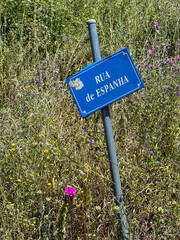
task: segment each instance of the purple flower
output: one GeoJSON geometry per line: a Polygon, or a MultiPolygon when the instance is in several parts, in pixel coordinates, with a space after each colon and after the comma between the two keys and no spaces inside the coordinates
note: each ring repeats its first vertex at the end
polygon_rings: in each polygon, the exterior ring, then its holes
{"type": "Polygon", "coordinates": [[[160,28],[157,24],[156,27],[158,30],[160,28]]]}
{"type": "Polygon", "coordinates": [[[146,41],[145,45],[148,46],[148,43],[146,41]]]}
{"type": "Polygon", "coordinates": [[[66,187],[65,192],[65,198],[66,198],[70,197],[71,201],[76,195],[76,190],[72,187],[66,187]]]}
{"type": "Polygon", "coordinates": [[[149,63],[149,68],[153,68],[155,66],[150,64],[149,63]]]}
{"type": "Polygon", "coordinates": [[[140,11],[137,13],[140,14],[142,12],[140,11]]]}
{"type": "Polygon", "coordinates": [[[150,55],[152,54],[152,50],[150,48],[148,51],[149,56],[150,55]]]}

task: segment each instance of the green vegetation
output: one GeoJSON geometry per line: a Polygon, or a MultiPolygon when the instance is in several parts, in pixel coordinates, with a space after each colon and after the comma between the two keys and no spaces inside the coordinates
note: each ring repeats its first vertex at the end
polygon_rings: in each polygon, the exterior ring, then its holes
{"type": "Polygon", "coordinates": [[[70,93],[65,80],[92,62],[91,50],[86,21],[92,18],[96,19],[102,58],[107,56],[127,46],[145,84],[145,88],[126,97],[110,106],[111,116],[123,192],[131,240],[178,240],[180,225],[180,203],[179,186],[180,180],[179,161],[180,157],[179,134],[179,94],[180,24],[179,3],[174,0],[148,0],[144,1],[136,0],[95,0],[0,0],[0,157],[0,239],[5,240],[41,239],[46,240],[66,239],[71,240],[109,239],[117,240],[121,239],[119,233],[118,210],[115,205],[103,127],[100,111],[82,119],[70,93]],[[65,199],[65,190],[68,185],[76,189],[76,198],[65,199]]]}

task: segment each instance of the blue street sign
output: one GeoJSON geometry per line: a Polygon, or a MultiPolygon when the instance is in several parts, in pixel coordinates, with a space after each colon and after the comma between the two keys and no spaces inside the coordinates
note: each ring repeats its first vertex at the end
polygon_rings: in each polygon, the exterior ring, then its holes
{"type": "Polygon", "coordinates": [[[66,80],[69,88],[77,105],[82,117],[85,117],[126,96],[144,87],[144,85],[136,68],[133,61],[127,48],[123,48],[123,49],[107,57],[89,65],[83,69],[78,73],[71,77],[66,80]]]}

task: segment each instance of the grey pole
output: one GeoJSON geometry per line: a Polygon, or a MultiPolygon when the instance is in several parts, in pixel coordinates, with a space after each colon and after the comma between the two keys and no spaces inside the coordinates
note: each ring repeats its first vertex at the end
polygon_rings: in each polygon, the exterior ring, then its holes
{"type": "MultiPolygon", "coordinates": [[[[113,135],[110,116],[109,108],[108,106],[102,109],[102,115],[105,132],[107,146],[110,164],[111,175],[113,183],[114,193],[116,199],[116,203],[119,207],[119,215],[120,219],[121,231],[122,239],[125,240],[129,240],[129,236],[128,227],[127,221],[125,213],[123,197],[121,186],[119,171],[117,161],[116,153],[113,135]]],[[[101,58],[97,33],[96,26],[96,21],[93,19],[91,19],[87,21],[90,39],[92,52],[93,56],[93,61],[95,62],[100,60],[101,58]]]]}

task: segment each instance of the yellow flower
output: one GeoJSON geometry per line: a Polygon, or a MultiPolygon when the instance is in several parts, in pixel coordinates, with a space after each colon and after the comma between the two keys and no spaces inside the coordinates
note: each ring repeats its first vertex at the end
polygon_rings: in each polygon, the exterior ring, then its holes
{"type": "Polygon", "coordinates": [[[18,143],[13,143],[10,145],[14,146],[18,143]]]}
{"type": "Polygon", "coordinates": [[[44,153],[48,153],[49,152],[47,148],[46,150],[45,148],[44,153]]]}
{"type": "Polygon", "coordinates": [[[47,158],[48,159],[50,159],[49,155],[47,158]]]}
{"type": "Polygon", "coordinates": [[[37,144],[37,142],[34,142],[34,146],[38,145],[37,144]]]}
{"type": "Polygon", "coordinates": [[[51,186],[51,183],[48,183],[48,186],[51,186]]]}
{"type": "Polygon", "coordinates": [[[22,181],[19,179],[16,181],[20,183],[22,181]]]}
{"type": "Polygon", "coordinates": [[[11,152],[16,150],[14,149],[13,147],[12,149],[8,149],[10,153],[11,152]]]}
{"type": "Polygon", "coordinates": [[[23,141],[23,139],[20,139],[20,141],[23,141]]]}

